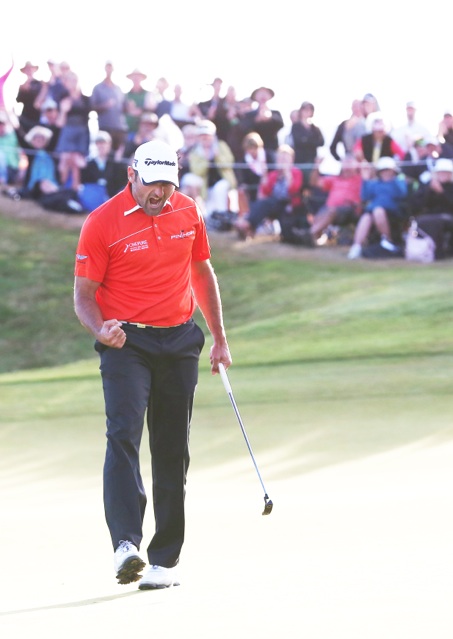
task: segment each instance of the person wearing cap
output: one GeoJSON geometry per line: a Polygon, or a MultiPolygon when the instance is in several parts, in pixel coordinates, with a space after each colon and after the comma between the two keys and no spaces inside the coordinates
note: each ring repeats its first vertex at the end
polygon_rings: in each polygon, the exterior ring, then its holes
{"type": "Polygon", "coordinates": [[[25,134],[34,126],[40,124],[40,108],[35,106],[35,102],[41,91],[43,83],[34,77],[39,67],[28,60],[20,70],[27,78],[19,87],[15,102],[22,105],[22,111],[18,118],[22,133],[25,134]]]}
{"type": "Polygon", "coordinates": [[[391,125],[383,113],[379,111],[375,111],[366,117],[366,133],[359,138],[353,148],[353,152],[356,158],[360,161],[366,160],[368,162],[374,164],[382,157],[398,157],[399,160],[403,160],[405,153],[392,137],[390,133],[391,125]]]}
{"type": "Polygon", "coordinates": [[[222,214],[231,211],[230,203],[234,194],[236,194],[237,184],[236,174],[233,167],[234,163],[234,155],[226,142],[217,138],[215,124],[211,121],[206,119],[198,122],[197,129],[197,142],[188,154],[188,163],[189,171],[203,178],[202,196],[205,202],[205,210],[208,217],[218,213],[222,214]]]}
{"type": "Polygon", "coordinates": [[[110,134],[104,131],[98,131],[93,138],[94,148],[87,161],[86,165],[81,171],[81,185],[79,189],[79,198],[85,210],[92,211],[124,188],[124,179],[126,172],[123,163],[115,161],[112,155],[112,142],[110,134]]]}
{"type": "MultiPolygon", "coordinates": [[[[375,167],[377,176],[370,179],[364,179],[362,183],[361,198],[363,205],[363,211],[358,221],[354,235],[353,243],[348,254],[348,259],[356,259],[360,257],[402,257],[401,245],[405,211],[408,193],[407,183],[403,175],[399,177],[400,169],[394,158],[384,156],[378,159],[375,167]],[[372,231],[378,235],[378,242],[377,247],[370,248],[366,251],[364,247],[372,236],[372,231]]],[[[364,175],[364,168],[361,173],[364,175]]]]}
{"type": "Polygon", "coordinates": [[[199,357],[205,342],[204,334],[192,317],[198,305],[214,341],[210,350],[211,372],[217,375],[220,362],[228,369],[232,362],[223,322],[221,300],[216,276],[210,261],[211,252],[203,217],[192,199],[176,190],[179,185],[177,153],[165,142],[152,140],[138,147],[128,170],[128,183],[123,190],[90,214],[82,227],[76,253],[74,297],[75,312],[80,322],[95,337],[95,350],[99,353],[107,420],[107,443],[103,477],[105,514],[114,552],[114,566],[119,584],[126,584],[140,580],[139,590],[167,587],[178,583],[176,569],[184,540],[185,522],[184,502],[189,455],[189,433],[195,389],[197,384],[199,357]],[[140,554],[147,498],[140,468],[140,448],[146,416],[152,464],[153,496],[155,531],[145,551],[150,566],[141,578],[145,564],[140,554]]]}
{"type": "Polygon", "coordinates": [[[419,227],[425,232],[432,237],[436,245],[435,254],[436,261],[453,255],[453,160],[449,158],[438,158],[431,173],[431,178],[427,183],[421,184],[414,194],[413,201],[413,213],[419,227]]]}
{"type": "Polygon", "coordinates": [[[401,168],[407,180],[411,192],[416,192],[419,185],[428,182],[431,178],[431,174],[436,162],[440,155],[441,150],[439,141],[431,135],[425,138],[421,137],[416,139],[411,147],[404,156],[401,168]]]}

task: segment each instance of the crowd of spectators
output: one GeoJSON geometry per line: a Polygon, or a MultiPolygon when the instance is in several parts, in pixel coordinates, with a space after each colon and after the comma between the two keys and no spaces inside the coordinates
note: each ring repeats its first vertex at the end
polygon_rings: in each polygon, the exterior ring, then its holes
{"type": "Polygon", "coordinates": [[[170,86],[165,78],[159,78],[153,90],[145,88],[146,73],[136,67],[127,77],[131,84],[129,91],[122,90],[115,80],[113,63],[105,63],[105,74],[87,96],[82,90],[77,73],[66,61],[48,60],[48,80],[36,80],[37,66],[28,60],[20,70],[26,79],[17,89],[15,104],[0,107],[0,183],[4,196],[34,200],[47,209],[85,215],[125,187],[128,164],[137,146],[152,139],[163,139],[174,147],[180,158],[180,189],[198,201],[209,230],[232,230],[239,238],[253,240],[258,234],[271,233],[284,242],[315,249],[329,243],[349,245],[348,258],[404,256],[404,237],[413,219],[436,240],[436,259],[453,256],[453,114],[446,110],[435,133],[417,119],[417,104],[407,101],[405,125],[394,129],[380,108],[377,98],[371,94],[351,100],[351,116],[339,123],[331,140],[327,140],[314,118],[315,106],[307,100],[289,113],[290,125],[286,126],[281,112],[272,107],[273,89],[259,86],[243,99],[238,97],[234,86],[225,87],[221,77],[213,80],[209,99],[186,104],[182,85],[170,86]],[[338,169],[323,171],[323,149],[327,149],[338,169]]]}

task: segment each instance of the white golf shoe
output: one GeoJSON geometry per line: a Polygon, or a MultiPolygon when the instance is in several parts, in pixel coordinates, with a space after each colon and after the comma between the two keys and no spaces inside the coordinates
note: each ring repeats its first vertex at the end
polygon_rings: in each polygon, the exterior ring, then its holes
{"type": "Polygon", "coordinates": [[[176,567],[168,568],[156,565],[151,565],[140,580],[139,587],[140,590],[162,589],[172,586],[179,586],[179,582],[176,571],[176,567]]]}
{"type": "Polygon", "coordinates": [[[118,547],[115,552],[114,557],[114,567],[119,584],[126,584],[140,580],[141,575],[140,574],[146,564],[141,558],[138,553],[138,549],[135,545],[128,541],[121,540],[118,547]]]}

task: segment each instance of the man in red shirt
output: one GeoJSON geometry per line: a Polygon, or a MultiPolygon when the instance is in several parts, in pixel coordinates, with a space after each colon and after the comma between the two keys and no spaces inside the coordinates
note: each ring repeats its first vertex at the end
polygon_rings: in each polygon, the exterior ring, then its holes
{"type": "Polygon", "coordinates": [[[170,146],[160,141],[151,141],[137,147],[132,165],[127,168],[128,182],[126,188],[90,214],[84,223],[77,248],[74,297],[76,314],[80,322],[95,338],[95,349],[99,353],[107,420],[107,444],[104,468],[104,508],[114,550],[114,564],[119,584],[125,584],[140,580],[139,589],[162,588],[177,584],[176,569],[184,539],[185,520],[184,507],[185,486],[189,459],[188,442],[194,395],[198,377],[198,361],[206,338],[192,317],[198,304],[213,338],[210,356],[212,374],[218,373],[219,362],[229,367],[232,362],[223,324],[222,307],[216,275],[210,262],[210,247],[202,215],[192,199],[178,192],[178,157],[170,146]],[[139,452],[146,413],[152,468],[155,532],[147,549],[149,568],[143,576],[139,574],[145,566],[139,554],[147,498],[140,473],[139,452]]]}

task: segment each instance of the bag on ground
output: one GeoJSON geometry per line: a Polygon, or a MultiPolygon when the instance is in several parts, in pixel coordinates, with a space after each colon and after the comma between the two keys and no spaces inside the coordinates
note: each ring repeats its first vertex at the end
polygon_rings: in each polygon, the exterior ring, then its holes
{"type": "Polygon", "coordinates": [[[405,258],[410,261],[425,263],[432,263],[435,259],[436,245],[432,237],[425,232],[420,228],[415,220],[412,220],[410,227],[408,231],[405,243],[405,258]]]}

